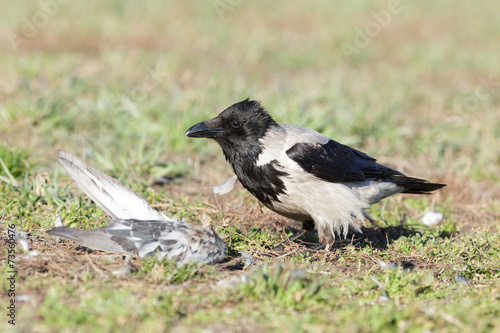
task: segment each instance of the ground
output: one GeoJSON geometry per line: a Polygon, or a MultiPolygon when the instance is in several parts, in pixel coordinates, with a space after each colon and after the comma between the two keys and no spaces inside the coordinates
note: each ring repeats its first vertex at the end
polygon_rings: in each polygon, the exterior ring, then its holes
{"type": "Polygon", "coordinates": [[[498,36],[500,32],[497,2],[468,3],[420,1],[355,2],[265,2],[227,1],[69,2],[47,0],[28,4],[4,1],[0,18],[0,187],[2,271],[0,303],[5,312],[0,326],[3,330],[24,332],[153,331],[205,331],[210,332],[285,331],[500,332],[500,144],[498,36]],[[327,250],[317,250],[317,236],[313,233],[292,242],[288,239],[302,230],[300,224],[270,212],[238,184],[230,194],[216,197],[210,189],[232,174],[215,142],[184,137],[187,128],[248,97],[261,101],[278,122],[306,126],[376,157],[381,162],[416,177],[448,184],[430,196],[396,195],[371,208],[375,222],[366,221],[362,234],[350,234],[327,250]],[[91,250],[46,235],[58,215],[70,227],[92,229],[107,224],[106,215],[72,184],[56,159],[59,148],[78,156],[142,194],[154,207],[171,216],[204,226],[213,226],[229,247],[229,259],[218,265],[176,267],[174,263],[132,257],[135,272],[124,276],[112,274],[125,262],[123,256],[91,250]],[[9,230],[27,231],[31,250],[25,252],[19,242],[9,242],[9,230]],[[420,219],[429,210],[439,210],[445,216],[438,226],[425,226],[420,219]],[[8,323],[11,300],[15,301],[15,325],[8,323]],[[253,264],[239,254],[240,250],[254,259],[253,264]],[[19,273],[8,281],[13,269],[19,273]]]}

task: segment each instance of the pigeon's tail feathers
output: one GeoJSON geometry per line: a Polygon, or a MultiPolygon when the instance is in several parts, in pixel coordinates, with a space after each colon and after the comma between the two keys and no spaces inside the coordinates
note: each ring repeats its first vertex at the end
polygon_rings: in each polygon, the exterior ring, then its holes
{"type": "Polygon", "coordinates": [[[135,192],[130,190],[113,178],[88,165],[79,159],[63,151],[59,151],[59,161],[80,189],[84,192],[113,219],[131,219],[148,220],[171,221],[173,220],[149,206],[145,199],[135,192]]]}
{"type": "Polygon", "coordinates": [[[402,187],[405,189],[400,193],[421,194],[429,194],[434,191],[446,186],[445,184],[433,183],[427,181],[422,179],[403,176],[392,177],[391,181],[397,185],[402,187]]]}
{"type": "Polygon", "coordinates": [[[125,249],[119,244],[111,240],[111,235],[105,232],[104,228],[100,228],[91,230],[83,230],[75,228],[63,227],[57,227],[47,231],[48,234],[55,236],[59,236],[68,239],[72,240],[86,247],[103,251],[118,253],[122,253],[126,254],[130,252],[125,249]]]}

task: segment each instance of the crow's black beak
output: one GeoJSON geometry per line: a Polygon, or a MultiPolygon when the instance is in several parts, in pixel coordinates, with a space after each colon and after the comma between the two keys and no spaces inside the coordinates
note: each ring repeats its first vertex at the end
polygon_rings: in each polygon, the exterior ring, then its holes
{"type": "Polygon", "coordinates": [[[214,127],[212,128],[207,126],[205,122],[201,122],[195,125],[194,125],[187,130],[186,135],[186,136],[190,137],[205,138],[214,138],[221,137],[225,130],[226,129],[214,127]]]}

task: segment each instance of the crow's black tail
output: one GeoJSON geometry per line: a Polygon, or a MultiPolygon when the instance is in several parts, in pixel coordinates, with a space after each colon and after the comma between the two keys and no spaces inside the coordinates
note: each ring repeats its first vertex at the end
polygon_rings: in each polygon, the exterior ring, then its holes
{"type": "Polygon", "coordinates": [[[444,184],[431,183],[426,180],[417,178],[413,178],[404,176],[395,176],[390,180],[394,183],[405,188],[401,193],[420,194],[429,194],[433,191],[437,190],[447,185],[444,184]]]}

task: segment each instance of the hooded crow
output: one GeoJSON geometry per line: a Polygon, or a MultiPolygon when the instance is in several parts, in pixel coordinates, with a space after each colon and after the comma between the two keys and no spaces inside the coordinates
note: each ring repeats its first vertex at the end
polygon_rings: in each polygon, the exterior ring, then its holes
{"type": "MultiPolygon", "coordinates": [[[[317,229],[320,242],[328,244],[334,242],[336,234],[346,236],[350,228],[361,233],[358,222],[365,218],[371,219],[365,210],[382,199],[397,193],[427,194],[444,186],[421,179],[408,177],[398,171],[377,163],[375,159],[360,151],[337,142],[311,129],[292,125],[278,125],[259,102],[246,99],[227,108],[216,117],[197,124],[187,130],[186,135],[190,137],[212,138],[220,145],[227,161],[231,164],[235,174],[244,187],[263,204],[275,212],[289,218],[302,222],[305,230],[317,229]]],[[[236,181],[233,177],[215,189],[221,193],[228,192],[236,181]]]]}
{"type": "Polygon", "coordinates": [[[48,234],[70,239],[88,247],[104,251],[128,254],[136,253],[141,257],[156,255],[174,260],[181,265],[191,262],[196,262],[208,264],[217,262],[223,259],[226,253],[226,245],[219,237],[214,230],[206,230],[188,223],[180,222],[168,217],[149,206],[145,199],[137,193],[130,190],[113,178],[93,168],[77,158],[63,151],[59,151],[59,161],[81,189],[113,219],[107,226],[91,230],[84,230],[66,227],[57,227],[47,231],[48,234]]]}

